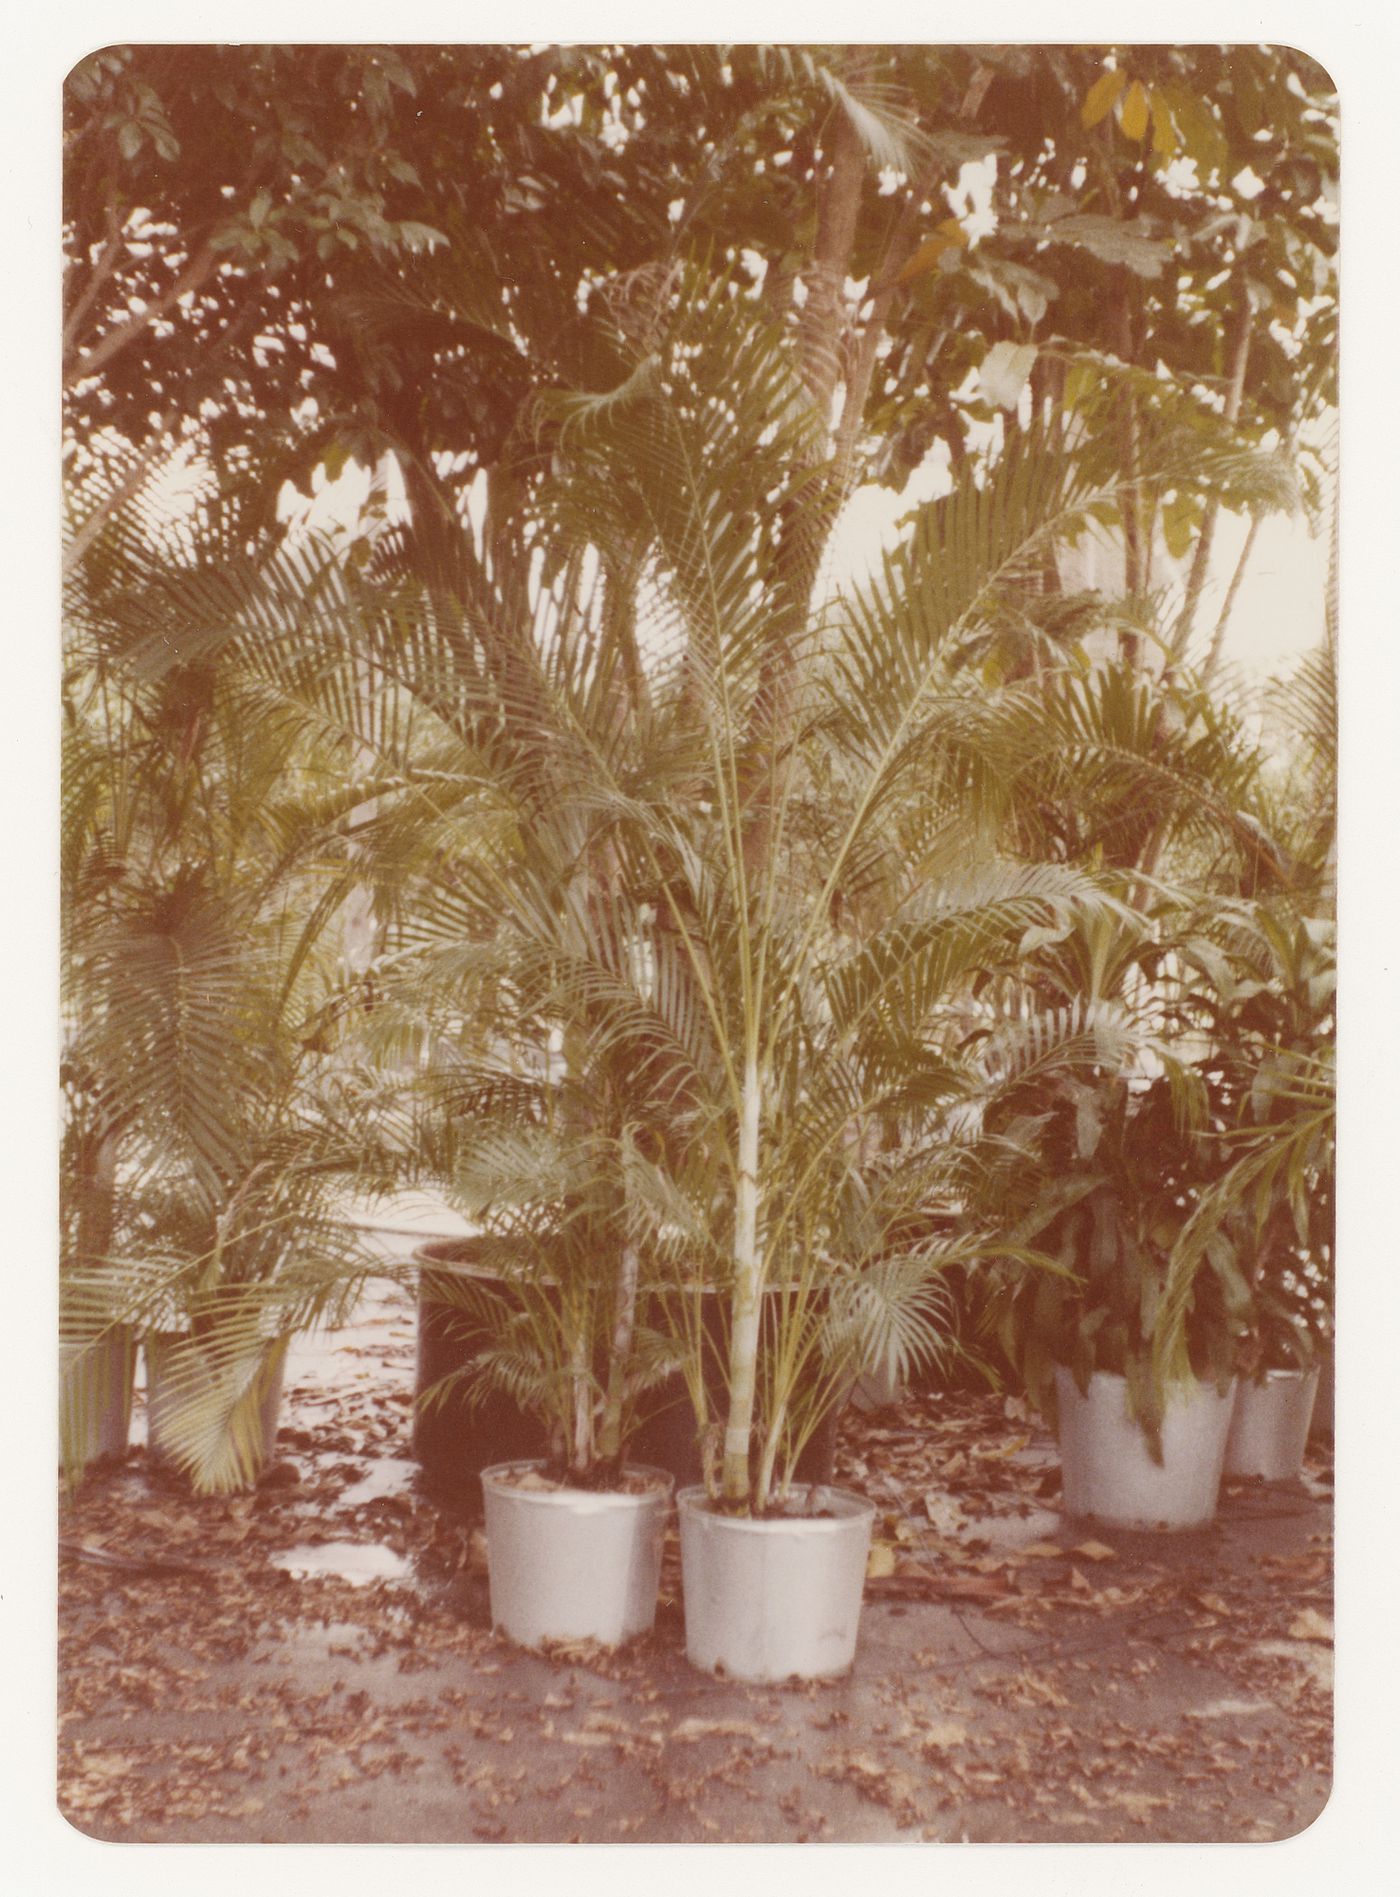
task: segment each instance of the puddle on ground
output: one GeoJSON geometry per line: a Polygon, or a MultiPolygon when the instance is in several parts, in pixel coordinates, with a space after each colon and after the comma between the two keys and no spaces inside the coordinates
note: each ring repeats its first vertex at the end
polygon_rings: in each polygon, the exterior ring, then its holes
{"type": "Polygon", "coordinates": [[[966,1531],[996,1549],[1011,1552],[1033,1544],[1062,1542],[1065,1535],[1064,1520],[1058,1511],[1032,1508],[1025,1515],[977,1516],[969,1520],[966,1531]]]}
{"type": "Polygon", "coordinates": [[[355,1508],[377,1500],[386,1499],[412,1491],[418,1465],[400,1456],[371,1459],[358,1480],[342,1491],[338,1499],[338,1507],[355,1508]]]}
{"type": "Polygon", "coordinates": [[[272,1565],[298,1579],[327,1576],[360,1585],[382,1580],[408,1580],[411,1572],[408,1561],[385,1545],[335,1541],[318,1544],[304,1544],[271,1555],[272,1565]]]}

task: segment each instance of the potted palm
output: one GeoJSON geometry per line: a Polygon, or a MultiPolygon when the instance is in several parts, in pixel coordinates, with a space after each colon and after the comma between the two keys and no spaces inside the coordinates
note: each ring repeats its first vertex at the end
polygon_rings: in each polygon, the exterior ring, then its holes
{"type": "Polygon", "coordinates": [[[1076,1070],[1034,1071],[1007,1095],[986,1133],[997,1146],[991,1173],[1014,1242],[1044,1248],[1064,1269],[1032,1283],[1015,1271],[994,1286],[985,1315],[1034,1400],[1055,1420],[1061,1451],[1065,1510],[1121,1526],[1181,1528],[1200,1526],[1214,1515],[1234,1401],[1237,1339],[1250,1307],[1249,1287],[1230,1245],[1212,1241],[1181,1309],[1174,1349],[1162,1349],[1173,1259],[1213,1180],[1225,1107],[1196,1025],[1183,952],[1199,935],[1199,910],[1161,897],[1152,906],[1065,930],[1034,954],[1026,973],[1044,1010],[1072,995],[1101,1029],[1092,1057],[1076,1070]]]}
{"type": "Polygon", "coordinates": [[[1251,1291],[1251,1304],[1236,1341],[1240,1381],[1225,1463],[1228,1474],[1284,1481],[1299,1475],[1325,1351],[1331,1337],[1335,1112],[1331,1032],[1335,992],[1335,931],[1330,919],[1298,915],[1292,905],[1274,900],[1233,905],[1223,920],[1219,953],[1212,958],[1212,1026],[1218,1064],[1234,1108],[1217,1144],[1217,1173],[1175,1245],[1162,1347],[1173,1337],[1180,1307],[1210,1250],[1232,1249],[1251,1291]]]}
{"type": "Polygon", "coordinates": [[[60,1459],[71,1481],[91,1462],[123,1456],[129,1443],[137,1339],[130,1325],[120,1321],[121,1286],[110,1265],[119,1241],[113,1228],[116,1212],[111,1182],[105,1175],[114,1160],[114,1131],[99,1084],[71,1058],[64,1063],[64,1119],[60,1181],[60,1459]]]}
{"type": "Polygon", "coordinates": [[[1211,1248],[1233,1245],[1252,1290],[1252,1312],[1239,1340],[1240,1385],[1225,1467],[1233,1474],[1286,1480],[1299,1474],[1321,1374],[1331,1372],[1335,1118],[1334,1034],[1336,978],[1335,907],[1337,728],[1336,600],[1329,584],[1323,636],[1292,677],[1273,687],[1268,708],[1282,739],[1284,768],[1269,789],[1257,873],[1242,899],[1223,908],[1211,955],[1199,960],[1216,1060],[1234,1105],[1218,1147],[1218,1175],[1176,1247],[1160,1343],[1163,1354],[1172,1348],[1202,1260],[1211,1248]]]}
{"type": "Polygon", "coordinates": [[[440,1295],[470,1323],[478,1343],[470,1360],[427,1394],[428,1404],[463,1382],[468,1403],[500,1391],[538,1426],[544,1453],[492,1462],[481,1469],[493,1624],[520,1645],[587,1638],[612,1647],[649,1630],[655,1615],[662,1535],[674,1485],[669,1474],[627,1456],[640,1396],[649,1379],[645,1336],[638,1317],[646,1281],[639,1249],[616,1204],[599,1204],[597,1188],[616,1176],[600,1152],[555,1144],[547,1128],[536,1127],[506,1153],[493,1130],[481,1129],[472,1169],[481,1197],[459,1173],[457,1188],[484,1228],[472,1273],[454,1273],[440,1295]],[[566,1193],[564,1208],[531,1206],[525,1193],[512,1194],[506,1176],[522,1159],[546,1168],[555,1184],[568,1172],[579,1189],[566,1193]]]}
{"type": "Polygon", "coordinates": [[[329,1028],[344,1011],[335,959],[323,947],[344,879],[343,823],[353,792],[320,793],[315,734],[294,707],[272,703],[239,647],[250,620],[294,612],[296,563],[201,509],[179,525],[137,491],[116,508],[70,573],[65,605],[63,903],[64,1053],[69,1115],[64,1144],[65,1304],[85,1338],[114,1337],[128,1356],[131,1333],[147,1333],[152,1448],[169,1455],[205,1489],[246,1484],[265,1458],[281,1364],[291,1330],[353,1303],[368,1262],[331,1213],[336,1183],[376,1151],[353,1062],[329,1055],[329,1028]]]}
{"type": "Polygon", "coordinates": [[[474,1239],[420,1257],[420,1364],[459,1359],[420,1390],[416,1435],[442,1476],[479,1477],[484,1495],[493,1621],[520,1644],[587,1637],[613,1646],[652,1625],[662,1529],[672,1486],[665,1472],[627,1460],[641,1404],[670,1367],[647,1310],[653,1291],[632,1196],[641,1156],[672,1135],[675,1112],[658,1047],[671,1029],[648,962],[626,831],[589,800],[600,746],[646,755],[643,711],[621,668],[618,614],[591,620],[580,604],[580,562],[547,558],[541,571],[510,529],[480,552],[465,536],[445,547],[420,523],[382,546],[361,577],[336,574],[342,618],[326,656],[369,685],[350,700],[366,719],[358,740],[378,757],[384,789],[359,838],[359,868],[384,896],[388,920],[372,1032],[416,1072],[414,1137],[405,1164],[440,1187],[477,1230],[474,1239]],[[504,1423],[522,1449],[532,1433],[540,1454],[491,1455],[490,1434],[504,1423]]]}
{"type": "MultiPolygon", "coordinates": [[[[665,388],[643,361],[624,400],[565,404],[542,421],[557,428],[543,570],[463,541],[437,560],[408,537],[357,584],[350,659],[418,710],[413,776],[366,837],[387,885],[431,859],[431,875],[414,878],[387,1006],[412,1013],[450,1138],[430,1158],[492,1241],[508,1295],[468,1273],[441,1283],[493,1337],[470,1372],[479,1388],[506,1387],[553,1420],[558,1468],[485,1479],[489,1506],[513,1500],[543,1519],[540,1482],[564,1497],[551,1516],[600,1512],[600,1479],[618,1475],[628,1401],[653,1372],[641,1294],[678,1340],[710,1473],[686,1518],[750,1524],[812,1545],[831,1539],[858,1609],[870,1506],[795,1482],[796,1461],[853,1377],[878,1360],[903,1368],[939,1347],[948,1329],[938,1283],[957,1248],[928,1238],[925,1207],[945,1186],[946,1155],[928,1120],[964,1083],[922,993],[947,994],[1089,884],[1076,874],[992,860],[982,880],[956,876],[973,824],[952,824],[901,870],[882,822],[914,828],[939,735],[960,775],[981,708],[971,681],[939,701],[918,678],[931,646],[922,609],[867,654],[854,616],[841,653],[791,600],[794,574],[760,591],[776,513],[813,419],[780,349],[721,286],[701,290],[673,339],[676,375],[718,388],[739,346],[753,381],[742,431],[719,410],[670,409],[695,435],[694,485],[676,484],[665,388]],[[762,673],[790,640],[803,684],[783,720],[811,730],[835,799],[802,766],[770,797],[762,673]],[[854,705],[867,682],[881,690],[886,725],[869,757],[854,705]],[[590,551],[601,573],[602,610],[577,604],[590,551]],[[653,636],[645,652],[636,630],[639,581],[646,575],[653,636]],[[717,1352],[724,1421],[713,1414],[717,1352]],[[766,441],[754,413],[781,417],[766,441]]],[[[1036,463],[1029,491],[1021,464],[996,549],[1007,563],[1064,502],[1062,483],[1036,463]]],[[[849,1599],[837,1651],[778,1660],[782,1672],[848,1665],[854,1620],[849,1599]]],[[[576,1565],[533,1538],[519,1566],[535,1578],[576,1565]]],[[[959,572],[948,615],[970,606],[986,576],[959,572]]],[[[579,1627],[511,1619],[526,1639],[579,1627]]],[[[367,741],[404,724],[367,718],[367,741]]],[[[977,515],[969,501],[947,539],[977,515]]]]}
{"type": "Polygon", "coordinates": [[[1157,1328],[1174,1247],[1199,1201],[1207,1146],[1203,1130],[1186,1121],[1166,1077],[1134,1083],[1117,1074],[1096,1084],[1075,1080],[1051,1107],[1042,1131],[1038,1204],[1015,1234],[1059,1256],[1070,1276],[1017,1285],[994,1308],[1001,1335],[1030,1392],[1056,1419],[1061,1451],[1065,1510],[1121,1526],[1182,1528],[1202,1525],[1214,1514],[1234,1400],[1234,1343],[1249,1295],[1228,1248],[1217,1247],[1197,1282],[1179,1352],[1168,1373],[1157,1366],[1157,1328]]]}
{"type": "MultiPolygon", "coordinates": [[[[453,892],[458,943],[469,905],[465,881],[475,888],[473,973],[490,976],[491,1011],[465,1005],[460,952],[452,968],[458,1020],[471,1022],[451,1043],[440,1033],[425,1074],[422,1155],[447,1182],[453,1202],[478,1228],[465,1271],[459,1257],[435,1263],[432,1295],[442,1314],[455,1314],[474,1342],[467,1360],[422,1396],[426,1413],[464,1387],[467,1405],[502,1397],[537,1424],[546,1453],[482,1467],[493,1622],[521,1645],[585,1637],[613,1646],[650,1628],[655,1612],[662,1531],[673,1485],[667,1473],[626,1459],[640,1401],[666,1371],[665,1352],[645,1321],[652,1286],[632,1201],[642,1145],[659,1137],[657,1107],[628,1068],[636,1053],[636,1020],[646,1013],[645,970],[634,952],[641,940],[620,885],[601,893],[595,844],[574,810],[553,799],[520,813],[500,858],[477,843],[471,873],[453,892]]],[[[424,1000],[441,994],[442,971],[431,956],[401,967],[402,992],[424,1000]]]]}
{"type": "Polygon", "coordinates": [[[873,1507],[864,1497],[795,1480],[796,1460],[824,1408],[877,1363],[903,1370],[947,1342],[941,1275],[973,1242],[930,1237],[927,1208],[947,1199],[959,1154],[951,1128],[975,1086],[965,1011],[977,982],[1014,965],[1024,934],[1106,900],[1093,876],[1063,865],[1023,862],[998,847],[999,802],[1013,731],[1037,742],[1022,694],[997,695],[953,660],[960,635],[1053,531],[1076,516],[1086,475],[1056,441],[1022,440],[985,479],[922,512],[910,541],[867,590],[820,613],[812,605],[823,519],[833,502],[819,454],[823,427],[779,337],[721,283],[680,302],[665,351],[644,360],[618,395],[574,402],[560,438],[571,467],[565,497],[607,572],[630,562],[646,571],[661,652],[652,693],[670,742],[648,783],[591,772],[586,796],[627,832],[658,990],[685,999],[686,1140],[648,1160],[636,1197],[659,1270],[670,1273],[698,1427],[710,1450],[706,1480],[678,1495],[689,1656],[696,1665],[756,1680],[841,1673],[854,1657],[873,1507]],[[722,1401],[713,1403],[699,1293],[718,1284],[727,1302],[722,1401]]]}

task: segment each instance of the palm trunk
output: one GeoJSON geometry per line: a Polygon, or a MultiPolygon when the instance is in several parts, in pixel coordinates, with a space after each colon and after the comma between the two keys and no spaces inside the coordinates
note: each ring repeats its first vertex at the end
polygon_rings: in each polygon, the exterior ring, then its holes
{"type": "Polygon", "coordinates": [[[592,1458],[592,1406],[586,1336],[580,1335],[575,1341],[572,1354],[573,1426],[569,1472],[581,1476],[589,1471],[592,1458]]]}
{"type": "MultiPolygon", "coordinates": [[[[756,1053],[751,1048],[745,1065],[739,1139],[734,1252],[735,1280],[733,1291],[728,1387],[729,1396],[722,1469],[722,1496],[727,1503],[742,1504],[749,1496],[749,1462],[754,1410],[761,1307],[762,1265],[758,1247],[758,1177],[761,1092],[756,1053]]],[[[755,1503],[761,1507],[765,1497],[755,1496],[755,1503]]]]}
{"type": "Polygon", "coordinates": [[[627,1371],[633,1341],[640,1261],[636,1246],[626,1242],[622,1247],[619,1267],[616,1316],[610,1356],[607,1395],[599,1436],[599,1452],[602,1460],[609,1463],[619,1462],[622,1450],[622,1417],[627,1371]]]}

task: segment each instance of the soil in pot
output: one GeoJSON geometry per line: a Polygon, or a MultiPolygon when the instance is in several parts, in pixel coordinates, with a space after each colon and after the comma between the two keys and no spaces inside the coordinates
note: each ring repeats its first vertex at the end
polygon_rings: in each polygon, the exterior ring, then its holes
{"type": "Polygon", "coordinates": [[[1270,1482],[1294,1480],[1300,1475],[1318,1389],[1320,1372],[1317,1366],[1309,1370],[1277,1369],[1266,1371],[1262,1379],[1240,1381],[1226,1449],[1225,1474],[1237,1477],[1258,1477],[1270,1482]]]}
{"type": "Polygon", "coordinates": [[[1163,1463],[1153,1460],[1145,1435],[1129,1409],[1126,1379],[1097,1371],[1082,1394],[1067,1368],[1056,1368],[1058,1431],[1062,1463],[1064,1512],[1124,1529],[1187,1529],[1206,1525],[1215,1514],[1234,1399],[1234,1385],[1223,1396],[1212,1384],[1175,1385],[1169,1392],[1162,1428],[1163,1463]]]}
{"type": "Polygon", "coordinates": [[[720,1513],[699,1487],[683,1490],[678,1497],[688,1658],[695,1667],[750,1682],[830,1678],[849,1672],[854,1660],[875,1506],[860,1496],[822,1484],[797,1491],[793,1511],[755,1519],[720,1513]]]}
{"type": "Polygon", "coordinates": [[[664,1528],[674,1486],[668,1472],[630,1464],[616,1490],[584,1489],[550,1477],[541,1461],[533,1460],[489,1467],[480,1474],[485,1505],[492,1624],[518,1644],[534,1648],[551,1641],[590,1640],[611,1648],[648,1631],[654,1623],[664,1528]]]}

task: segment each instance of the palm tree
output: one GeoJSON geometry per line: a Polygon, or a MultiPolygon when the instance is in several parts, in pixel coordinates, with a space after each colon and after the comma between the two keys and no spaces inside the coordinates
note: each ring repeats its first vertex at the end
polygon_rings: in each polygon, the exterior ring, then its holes
{"type": "Polygon", "coordinates": [[[365,1089],[349,1068],[332,1075],[322,1053],[338,980],[321,941],[343,885],[345,790],[324,790],[325,759],[308,742],[307,725],[237,664],[236,633],[247,598],[267,580],[266,558],[246,553],[233,526],[198,512],[183,525],[145,490],[124,497],[71,572],[65,612],[63,866],[64,1087],[61,1274],[65,1331],[88,1348],[115,1323],[187,1332],[172,1364],[171,1452],[203,1488],[239,1486],[257,1465],[256,1415],[268,1340],[348,1307],[368,1262],[332,1216],[337,1181],[367,1164],[365,1089]]]}

